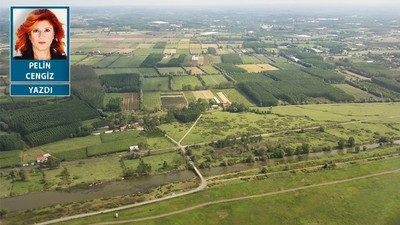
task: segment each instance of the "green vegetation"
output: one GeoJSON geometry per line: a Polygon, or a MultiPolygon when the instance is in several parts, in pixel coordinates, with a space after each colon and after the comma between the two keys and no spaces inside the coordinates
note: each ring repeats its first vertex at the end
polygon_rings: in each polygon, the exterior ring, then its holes
{"type": "Polygon", "coordinates": [[[112,64],[114,62],[119,59],[120,56],[108,56],[110,57],[105,57],[105,58],[98,62],[93,65],[94,68],[105,68],[112,64]]]}
{"type": "Polygon", "coordinates": [[[224,63],[241,64],[243,63],[242,60],[239,55],[235,54],[224,54],[222,55],[221,56],[222,62],[224,63]]]}
{"type": "Polygon", "coordinates": [[[238,67],[232,64],[226,63],[220,63],[216,64],[217,66],[228,73],[245,73],[246,71],[245,69],[238,67]]]}
{"type": "Polygon", "coordinates": [[[146,110],[152,110],[157,109],[157,110],[161,109],[161,103],[160,92],[144,92],[143,103],[146,110]]]}
{"type": "Polygon", "coordinates": [[[1,151],[0,154],[0,168],[11,167],[20,166],[22,162],[22,151],[18,150],[14,150],[12,151],[1,151]]]}
{"type": "MultiPolygon", "coordinates": [[[[266,219],[264,212],[266,206],[271,212],[277,208],[282,209],[272,214],[268,214],[268,221],[282,222],[283,216],[289,224],[301,220],[307,223],[322,220],[336,222],[341,221],[345,223],[349,221],[358,222],[361,217],[364,224],[391,223],[397,220],[399,207],[396,203],[400,200],[400,195],[393,195],[399,187],[398,183],[393,182],[393,176],[400,178],[398,173],[357,180],[340,184],[334,184],[323,187],[317,187],[299,191],[238,201],[207,206],[195,210],[153,220],[147,220],[140,223],[145,224],[152,224],[167,223],[171,221],[186,223],[196,223],[197,215],[207,215],[201,223],[209,223],[213,221],[235,223],[239,221],[243,223],[258,224],[266,219]],[[383,217],[377,217],[365,208],[372,207],[369,202],[379,205],[378,209],[383,217]],[[332,200],[322,205],[317,203],[327,198],[332,200]],[[317,214],[319,216],[306,217],[302,215],[317,214]],[[300,210],[300,214],[292,213],[300,210]],[[221,216],[228,213],[229,217],[221,216]],[[331,213],[334,209],[338,213],[331,213]],[[363,188],[353,188],[357,186],[363,188]]],[[[216,184],[210,187],[204,192],[200,192],[180,198],[164,201],[155,205],[151,205],[119,211],[119,217],[125,219],[141,218],[148,216],[152,216],[187,208],[206,202],[271,192],[326,182],[345,179],[391,170],[398,169],[399,158],[389,159],[345,165],[326,170],[288,172],[265,176],[257,179],[234,180],[228,183],[216,184]],[[156,206],[159,210],[154,210],[156,206]]],[[[95,223],[114,220],[112,212],[111,213],[70,221],[67,224],[95,223]]]]}
{"type": "Polygon", "coordinates": [[[142,89],[145,91],[164,91],[169,90],[169,78],[167,77],[157,77],[155,78],[144,78],[142,82],[142,89]]]}
{"type": "Polygon", "coordinates": [[[208,74],[220,74],[220,71],[216,69],[212,66],[200,66],[200,68],[208,74]]]}
{"type": "Polygon", "coordinates": [[[100,77],[105,87],[107,92],[138,92],[141,84],[140,78],[140,74],[115,74],[113,75],[104,75],[100,77]]]}
{"type": "Polygon", "coordinates": [[[199,81],[197,77],[193,76],[183,76],[179,77],[174,77],[172,80],[172,86],[174,90],[191,90],[200,89],[202,86],[201,82],[199,81]]]}
{"type": "Polygon", "coordinates": [[[110,65],[107,67],[112,68],[125,68],[136,67],[140,67],[140,66],[145,59],[147,57],[140,55],[133,55],[131,56],[122,56],[120,57],[110,65]]]}
{"type": "Polygon", "coordinates": [[[220,75],[208,75],[206,76],[201,76],[201,78],[205,83],[206,85],[211,86],[215,86],[224,83],[228,82],[228,80],[224,77],[226,76],[220,75]]]}
{"type": "Polygon", "coordinates": [[[153,53],[151,54],[149,54],[146,58],[141,64],[141,67],[152,67],[156,66],[157,63],[163,58],[163,54],[153,53]]]}
{"type": "Polygon", "coordinates": [[[158,42],[152,47],[155,49],[164,49],[166,47],[167,43],[168,42],[158,42]]]}

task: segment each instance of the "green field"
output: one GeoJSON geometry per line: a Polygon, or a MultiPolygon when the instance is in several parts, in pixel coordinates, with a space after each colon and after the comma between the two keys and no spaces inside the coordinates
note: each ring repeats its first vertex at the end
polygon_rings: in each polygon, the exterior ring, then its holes
{"type": "MultiPolygon", "coordinates": [[[[148,220],[136,223],[141,224],[167,224],[171,223],[186,224],[262,224],[266,221],[272,224],[282,224],[283,220],[287,224],[320,224],[322,220],[324,224],[359,224],[394,224],[398,218],[400,195],[398,191],[400,187],[400,182],[393,182],[393,179],[400,179],[400,172],[363,179],[337,184],[332,184],[322,187],[313,187],[308,189],[238,201],[210,205],[186,212],[153,220],[148,220]],[[380,216],[376,216],[371,210],[377,210],[380,216]]],[[[345,165],[333,169],[310,172],[298,171],[294,173],[281,173],[258,179],[250,179],[233,181],[212,186],[204,191],[178,198],[127,210],[119,211],[119,220],[148,217],[187,208],[206,202],[265,193],[345,179],[391,170],[398,169],[400,164],[400,158],[396,158],[345,165]]],[[[110,221],[114,221],[114,212],[71,221],[62,224],[84,224],[110,221]]]]}
{"type": "Polygon", "coordinates": [[[109,102],[111,98],[119,98],[123,99],[123,93],[107,93],[104,95],[103,104],[104,108],[109,102]]]}
{"type": "Polygon", "coordinates": [[[97,75],[99,76],[111,74],[130,74],[135,73],[139,74],[143,76],[158,76],[158,75],[157,71],[153,68],[105,68],[103,69],[94,69],[97,75]]]}
{"type": "Polygon", "coordinates": [[[183,88],[183,86],[190,85],[193,90],[196,86],[201,87],[202,85],[200,81],[199,81],[197,77],[193,76],[182,76],[180,77],[174,77],[172,81],[172,84],[173,90],[182,90],[183,88]]]}
{"type": "Polygon", "coordinates": [[[23,152],[19,150],[14,150],[12,151],[1,151],[0,154],[0,168],[8,167],[12,167],[20,165],[22,162],[22,158],[23,152]]]}
{"type": "Polygon", "coordinates": [[[137,55],[131,55],[129,56],[122,56],[115,61],[110,65],[107,67],[112,68],[124,68],[139,67],[146,57],[147,56],[137,55]]]}
{"type": "Polygon", "coordinates": [[[104,58],[100,61],[93,65],[94,68],[105,68],[107,67],[112,63],[117,60],[120,56],[116,56],[118,55],[114,56],[109,56],[104,58]]]}
{"type": "Polygon", "coordinates": [[[80,61],[75,64],[78,65],[87,65],[91,66],[97,63],[103,59],[105,57],[101,56],[89,56],[80,61]]]}
{"type": "Polygon", "coordinates": [[[87,55],[70,55],[70,61],[71,65],[73,65],[79,62],[83,59],[87,57],[87,55]]]}
{"type": "Polygon", "coordinates": [[[173,108],[182,108],[185,106],[187,106],[187,102],[183,95],[179,95],[175,96],[161,96],[162,108],[168,109],[173,108]]]}
{"type": "MultiPolygon", "coordinates": [[[[171,151],[151,154],[150,156],[144,157],[142,158],[145,163],[149,163],[150,164],[152,169],[151,173],[160,172],[165,172],[176,169],[181,168],[182,170],[186,164],[185,158],[182,155],[180,150],[175,150],[171,151]],[[163,166],[164,161],[167,162],[167,166],[164,170],[163,166]]],[[[134,159],[130,160],[124,160],[124,163],[127,168],[131,168],[136,169],[139,164],[139,159],[134,159]]]]}
{"type": "Polygon", "coordinates": [[[201,78],[206,84],[207,85],[211,85],[211,86],[215,85],[219,85],[219,84],[228,82],[228,81],[225,77],[224,75],[208,75],[204,76],[201,76],[201,78]]]}
{"type": "Polygon", "coordinates": [[[144,92],[143,95],[143,103],[146,110],[150,110],[157,109],[157,110],[161,109],[161,103],[160,92],[144,92]]]}
{"type": "Polygon", "coordinates": [[[379,98],[373,95],[359,89],[354,87],[347,84],[333,84],[333,86],[338,88],[351,95],[355,97],[355,100],[359,100],[357,101],[363,100],[367,100],[365,101],[372,100],[379,100],[382,98],[379,98]]]}
{"type": "Polygon", "coordinates": [[[192,91],[184,91],[185,98],[186,98],[189,103],[192,102],[196,102],[196,99],[192,91]]]}
{"type": "Polygon", "coordinates": [[[101,144],[101,140],[99,136],[85,136],[87,137],[82,137],[70,138],[63,140],[43,145],[36,147],[28,149],[30,150],[25,151],[23,155],[24,163],[35,161],[37,157],[41,156],[46,153],[49,153],[53,155],[63,155],[71,153],[71,150],[75,154],[80,154],[81,149],[85,148],[89,146],[101,144]]]}
{"type": "Polygon", "coordinates": [[[134,52],[135,55],[139,55],[146,56],[150,54],[157,53],[163,53],[163,49],[159,49],[147,48],[144,48],[140,49],[136,49],[134,52]]]}
{"type": "Polygon", "coordinates": [[[228,99],[232,102],[235,102],[243,104],[246,106],[252,107],[250,106],[255,106],[246,96],[242,94],[236,89],[225,89],[217,90],[219,89],[213,91],[216,93],[219,92],[223,92],[228,99]]]}
{"type": "Polygon", "coordinates": [[[219,71],[212,66],[200,66],[200,68],[208,74],[221,74],[220,71],[219,71]]]}
{"type": "Polygon", "coordinates": [[[167,77],[157,77],[155,78],[145,78],[143,79],[142,88],[145,91],[164,91],[169,90],[169,78],[167,77]]]}
{"type": "Polygon", "coordinates": [[[187,75],[187,73],[180,67],[159,67],[161,68],[157,68],[161,75],[187,75]]]}
{"type": "MultiPolygon", "coordinates": [[[[261,115],[252,113],[240,113],[240,114],[220,112],[211,112],[204,115],[184,141],[184,144],[194,143],[222,139],[229,135],[234,135],[238,137],[245,133],[257,134],[299,128],[307,128],[305,127],[332,125],[343,122],[350,122],[356,120],[380,120],[384,117],[389,117],[398,116],[400,104],[396,103],[374,103],[372,104],[358,104],[324,105],[286,106],[272,108],[272,114],[261,115]]],[[[375,130],[383,135],[387,132],[392,132],[386,128],[389,125],[372,125],[370,129],[375,130]]],[[[355,130],[367,125],[363,124],[353,124],[355,130]]],[[[351,129],[347,132],[338,137],[342,136],[347,138],[352,133],[351,129]]],[[[400,118],[396,117],[392,119],[398,122],[389,122],[397,125],[400,118]]],[[[260,108],[266,111],[271,108],[260,108]]],[[[365,128],[361,135],[365,132],[369,128],[365,128]]],[[[385,120],[379,123],[385,124],[385,120]]],[[[371,131],[371,136],[375,133],[371,131]]],[[[363,138],[364,142],[368,138],[363,138]]],[[[367,134],[366,137],[372,137],[367,134]]]]}

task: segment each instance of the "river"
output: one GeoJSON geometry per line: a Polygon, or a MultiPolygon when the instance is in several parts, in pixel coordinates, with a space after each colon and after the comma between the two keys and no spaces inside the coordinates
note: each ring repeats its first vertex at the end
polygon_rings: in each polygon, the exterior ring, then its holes
{"type": "MultiPolygon", "coordinates": [[[[196,176],[194,172],[186,170],[184,171],[175,171],[170,173],[147,176],[121,181],[112,181],[104,183],[88,189],[82,189],[74,188],[68,191],[51,191],[35,192],[22,195],[4,198],[0,198],[0,208],[4,208],[10,211],[23,210],[45,207],[50,205],[91,200],[100,198],[113,197],[133,194],[139,192],[145,192],[155,187],[168,183],[185,181],[196,176]]],[[[203,176],[207,177],[245,170],[259,168],[263,166],[270,166],[283,163],[295,162],[299,156],[304,160],[320,158],[346,154],[353,151],[350,149],[344,149],[342,150],[334,150],[330,151],[305,154],[297,156],[287,156],[283,158],[277,158],[269,159],[265,162],[241,163],[225,167],[217,167],[202,169],[200,170],[203,176]]],[[[379,147],[378,143],[365,145],[369,149],[373,149],[379,147]]],[[[394,144],[400,144],[400,140],[395,140],[394,144]]]]}

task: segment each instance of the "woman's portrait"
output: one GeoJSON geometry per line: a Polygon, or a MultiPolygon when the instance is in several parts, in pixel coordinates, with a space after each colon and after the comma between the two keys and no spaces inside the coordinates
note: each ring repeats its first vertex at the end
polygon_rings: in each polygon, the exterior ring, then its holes
{"type": "Polygon", "coordinates": [[[65,32],[63,28],[63,25],[57,17],[55,13],[48,9],[36,9],[31,11],[15,32],[16,39],[14,49],[14,59],[44,60],[55,60],[66,59],[66,48],[64,40],[65,38],[65,32]]]}

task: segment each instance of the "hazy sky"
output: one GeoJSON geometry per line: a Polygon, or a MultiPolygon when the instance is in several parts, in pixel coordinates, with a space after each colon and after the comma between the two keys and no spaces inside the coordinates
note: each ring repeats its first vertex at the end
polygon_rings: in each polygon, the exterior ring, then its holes
{"type": "Polygon", "coordinates": [[[82,6],[98,6],[121,5],[132,5],[155,6],[166,6],[164,5],[172,6],[174,5],[179,6],[202,5],[211,5],[234,6],[270,5],[286,5],[284,4],[293,5],[301,4],[324,5],[334,5],[338,6],[343,5],[354,5],[371,6],[400,5],[400,0],[94,0],[85,0],[87,1],[79,0],[5,0],[1,0],[1,7],[8,7],[12,5],[50,5],[59,5],[82,6]]]}

